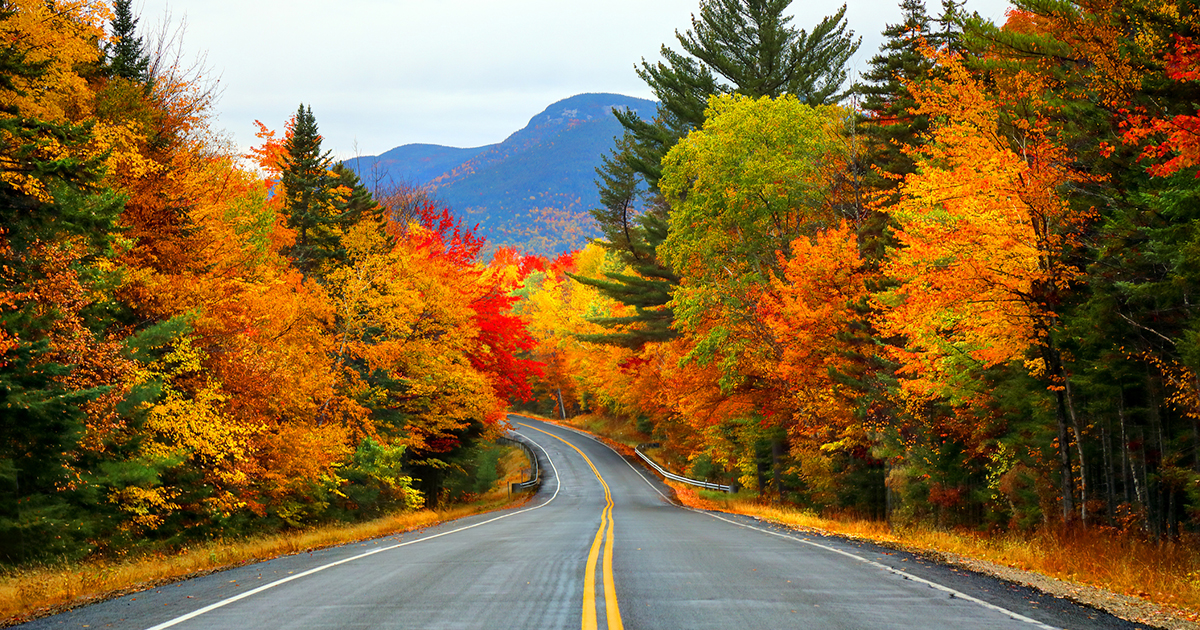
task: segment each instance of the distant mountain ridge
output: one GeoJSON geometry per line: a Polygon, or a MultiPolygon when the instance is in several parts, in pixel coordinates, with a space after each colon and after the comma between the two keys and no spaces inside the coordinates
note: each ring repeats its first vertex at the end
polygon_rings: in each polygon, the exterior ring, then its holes
{"type": "Polygon", "coordinates": [[[587,210],[600,205],[594,182],[596,169],[624,130],[611,111],[629,108],[648,120],[656,114],[657,102],[615,94],[581,94],[553,103],[501,143],[472,148],[458,148],[426,144],[401,145],[378,156],[357,157],[344,162],[369,184],[393,182],[427,186],[468,224],[480,224],[479,232],[494,246],[515,246],[529,252],[551,255],[578,248],[599,234],[587,210]]]}

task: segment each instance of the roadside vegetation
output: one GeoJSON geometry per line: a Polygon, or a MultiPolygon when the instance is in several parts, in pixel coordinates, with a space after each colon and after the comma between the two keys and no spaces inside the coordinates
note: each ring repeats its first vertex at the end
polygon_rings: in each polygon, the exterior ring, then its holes
{"type": "Polygon", "coordinates": [[[487,446],[475,475],[461,483],[465,491],[457,500],[437,510],[423,509],[392,514],[353,524],[337,523],[273,534],[237,539],[215,539],[172,548],[165,547],[112,557],[96,557],[80,562],[48,562],[0,571],[0,627],[6,627],[48,614],[243,564],[268,560],[276,557],[411,532],[470,515],[516,506],[528,499],[528,494],[510,495],[509,484],[525,481],[529,464],[523,449],[511,446],[487,446]]]}

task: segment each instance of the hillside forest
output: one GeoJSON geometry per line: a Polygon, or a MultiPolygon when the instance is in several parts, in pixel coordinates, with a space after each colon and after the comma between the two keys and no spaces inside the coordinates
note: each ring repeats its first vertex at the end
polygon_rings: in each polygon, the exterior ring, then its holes
{"type": "Polygon", "coordinates": [[[487,261],[475,230],[413,190],[372,191],[322,149],[316,115],[302,104],[288,121],[260,124],[260,145],[241,156],[213,126],[214,84],[186,59],[178,38],[141,34],[128,0],[0,0],[0,560],[6,563],[112,554],[433,506],[478,492],[484,445],[502,433],[510,406],[567,416],[589,411],[625,420],[692,476],[730,481],[761,497],[828,513],[968,528],[1111,527],[1176,538],[1200,526],[1200,350],[1194,289],[1200,264],[1200,45],[1194,4],[1154,0],[1058,2],[1019,0],[1002,26],[967,14],[952,0],[931,16],[921,0],[907,0],[865,75],[852,83],[847,64],[859,45],[841,10],[806,30],[783,16],[790,0],[703,0],[688,30],[638,71],[661,103],[655,120],[619,113],[624,132],[596,175],[602,205],[591,212],[605,237],[553,261],[502,247],[487,261]]]}

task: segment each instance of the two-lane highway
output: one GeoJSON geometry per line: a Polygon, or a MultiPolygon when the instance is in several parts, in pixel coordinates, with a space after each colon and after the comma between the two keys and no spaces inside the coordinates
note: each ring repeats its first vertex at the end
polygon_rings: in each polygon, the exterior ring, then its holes
{"type": "Polygon", "coordinates": [[[581,434],[550,424],[512,416],[515,430],[542,450],[548,463],[541,492],[522,508],[463,519],[418,532],[273,560],[131,595],[25,624],[22,628],[282,628],[547,629],[840,628],[980,628],[997,629],[1138,627],[1110,616],[988,578],[962,574],[906,554],[837,539],[804,535],[742,518],[683,509],[666,500],[663,486],[607,447],[581,434]]]}

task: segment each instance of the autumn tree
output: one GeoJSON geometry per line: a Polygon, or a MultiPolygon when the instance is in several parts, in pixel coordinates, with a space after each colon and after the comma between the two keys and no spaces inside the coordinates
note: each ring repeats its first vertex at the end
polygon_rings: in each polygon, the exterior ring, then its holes
{"type": "Polygon", "coordinates": [[[0,439],[0,558],[9,562],[50,555],[77,556],[104,517],[95,492],[79,475],[77,450],[87,431],[86,406],[110,389],[93,370],[113,358],[111,345],[102,344],[94,313],[112,305],[99,289],[111,280],[112,238],[124,198],[101,185],[105,165],[96,123],[71,118],[70,101],[88,94],[88,87],[73,71],[100,59],[94,43],[100,36],[98,15],[78,6],[54,13],[49,7],[0,5],[0,31],[4,34],[0,57],[4,70],[0,83],[0,280],[0,407],[5,408],[0,439]]]}
{"type": "Polygon", "coordinates": [[[773,99],[728,95],[713,97],[703,126],[679,142],[666,157],[660,187],[671,208],[671,229],[658,253],[683,280],[671,296],[677,327],[686,338],[685,363],[692,363],[708,381],[710,410],[703,415],[730,423],[730,430],[744,423],[761,425],[763,431],[740,430],[749,444],[732,441],[749,461],[768,462],[773,487],[781,492],[788,429],[798,418],[790,383],[776,369],[785,343],[764,319],[761,305],[777,290],[771,279],[784,277],[783,266],[793,255],[793,248],[841,224],[845,218],[839,213],[837,172],[847,161],[847,145],[843,142],[848,113],[835,106],[810,106],[788,95],[773,99]]]}
{"type": "MultiPolygon", "coordinates": [[[[1056,192],[1070,182],[1088,182],[1088,176],[1074,172],[1062,149],[1048,136],[1039,120],[1006,131],[1000,108],[957,59],[944,55],[938,58],[948,75],[913,89],[921,113],[937,118],[927,145],[912,149],[918,169],[905,178],[900,202],[887,210],[897,223],[899,248],[885,266],[885,272],[900,285],[880,296],[884,308],[878,323],[884,334],[904,337],[905,345],[895,351],[906,392],[918,398],[937,396],[964,403],[983,388],[973,381],[982,369],[1025,360],[1029,371],[1057,392],[1064,518],[1070,518],[1073,506],[1068,431],[1073,428],[1077,448],[1081,435],[1070,383],[1054,336],[1061,326],[1053,307],[1081,273],[1066,258],[1077,230],[1088,222],[1089,212],[1076,210],[1056,192]]],[[[1038,111],[1037,92],[1026,96],[1030,110],[1038,111]]]]}
{"type": "MultiPolygon", "coordinates": [[[[779,260],[789,257],[793,240],[833,227],[839,219],[831,211],[832,190],[830,172],[845,160],[840,138],[845,122],[845,113],[833,106],[811,107],[788,95],[778,99],[725,96],[712,98],[705,125],[680,142],[664,160],[663,192],[671,206],[671,229],[660,254],[683,279],[672,300],[679,326],[696,338],[695,356],[732,366],[750,346],[769,347],[753,340],[761,326],[753,308],[764,284],[779,270],[779,260]]],[[[737,372],[731,369],[727,376],[736,380],[737,372]]]]}
{"type": "Polygon", "coordinates": [[[665,300],[678,281],[663,262],[651,255],[667,236],[667,208],[656,199],[663,158],[683,135],[702,126],[710,95],[735,93],[751,97],[790,95],[815,106],[840,101],[848,73],[846,65],[859,44],[845,22],[845,7],[818,23],[811,32],[792,27],[784,14],[792,0],[705,0],[689,31],[676,34],[682,53],[664,45],[660,52],[665,61],[653,64],[643,60],[637,71],[661,103],[657,117],[648,122],[630,111],[616,113],[626,133],[598,173],[603,208],[592,212],[612,245],[633,267],[634,275],[621,274],[603,279],[596,286],[611,297],[636,307],[635,313],[608,323],[616,343],[638,344],[672,337],[666,323],[672,314],[665,300]],[[629,209],[647,205],[648,210],[639,216],[629,209]]]}

